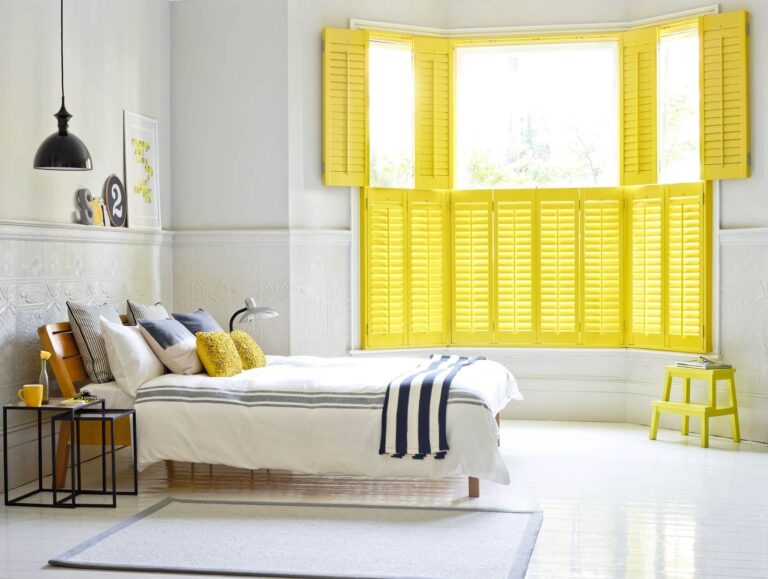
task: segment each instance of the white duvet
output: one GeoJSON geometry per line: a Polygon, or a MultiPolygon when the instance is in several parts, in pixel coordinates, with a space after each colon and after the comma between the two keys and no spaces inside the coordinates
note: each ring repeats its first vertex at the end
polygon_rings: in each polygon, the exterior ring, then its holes
{"type": "Polygon", "coordinates": [[[396,458],[378,454],[381,431],[381,407],[388,382],[424,361],[416,358],[324,358],[304,356],[284,357],[270,356],[267,367],[246,371],[232,378],[215,378],[202,374],[187,376],[168,374],[149,381],[140,388],[136,400],[140,469],[161,459],[224,465],[252,469],[269,468],[303,473],[357,475],[376,477],[439,477],[461,474],[507,484],[510,476],[498,451],[495,416],[511,400],[522,399],[513,376],[497,362],[479,361],[460,370],[452,384],[446,416],[449,451],[444,460],[396,458]]]}

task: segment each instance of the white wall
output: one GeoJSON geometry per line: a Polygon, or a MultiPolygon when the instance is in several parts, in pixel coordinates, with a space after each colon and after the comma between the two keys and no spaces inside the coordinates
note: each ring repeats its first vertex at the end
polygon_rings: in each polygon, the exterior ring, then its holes
{"type": "Polygon", "coordinates": [[[173,229],[237,229],[286,227],[288,223],[287,166],[288,89],[286,3],[280,0],[189,0],[172,4],[172,35],[173,181],[179,192],[173,199],[173,229]]]}
{"type": "Polygon", "coordinates": [[[60,105],[59,42],[59,3],[55,0],[0,0],[0,125],[0,218],[71,224],[75,190],[86,187],[99,196],[106,177],[112,173],[123,176],[123,108],[159,119],[161,210],[164,227],[169,227],[171,214],[170,125],[170,52],[168,40],[170,10],[167,0],[106,1],[102,0],[68,0],[65,4],[64,28],[65,86],[67,108],[73,116],[70,122],[71,131],[83,140],[91,153],[94,169],[89,172],[55,172],[34,170],[31,165],[37,148],[46,137],[57,130],[56,113],[60,105]]]}

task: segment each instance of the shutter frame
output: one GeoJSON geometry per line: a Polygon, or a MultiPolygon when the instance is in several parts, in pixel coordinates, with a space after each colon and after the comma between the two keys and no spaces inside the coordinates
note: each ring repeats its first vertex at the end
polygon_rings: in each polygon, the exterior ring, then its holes
{"type": "Polygon", "coordinates": [[[622,188],[581,189],[580,241],[581,245],[580,290],[581,300],[581,342],[588,346],[620,346],[624,344],[624,264],[626,257],[624,243],[624,194],[622,188]],[[610,262],[616,258],[615,266],[610,262]]]}
{"type": "Polygon", "coordinates": [[[406,248],[408,255],[408,344],[412,346],[433,346],[446,345],[448,341],[448,325],[450,300],[449,289],[448,241],[449,237],[447,193],[439,191],[417,191],[408,191],[408,244],[406,248]]]}
{"type": "Polygon", "coordinates": [[[446,39],[417,37],[413,41],[414,58],[415,92],[415,180],[416,188],[429,189],[450,189],[452,185],[452,149],[451,144],[452,116],[452,95],[453,60],[450,41],[446,39]]]}
{"type": "Polygon", "coordinates": [[[658,29],[653,27],[623,32],[620,53],[620,92],[621,98],[620,109],[620,171],[622,185],[639,185],[656,183],[658,178],[657,123],[657,57],[658,29]]]}
{"type": "Polygon", "coordinates": [[[323,184],[329,186],[364,186],[368,184],[369,165],[368,114],[368,44],[369,36],[368,31],[326,28],[323,32],[323,184]]]}
{"type": "Polygon", "coordinates": [[[750,177],[749,84],[748,12],[744,11],[701,16],[699,22],[700,110],[700,160],[702,180],[745,178],[750,177]]]}

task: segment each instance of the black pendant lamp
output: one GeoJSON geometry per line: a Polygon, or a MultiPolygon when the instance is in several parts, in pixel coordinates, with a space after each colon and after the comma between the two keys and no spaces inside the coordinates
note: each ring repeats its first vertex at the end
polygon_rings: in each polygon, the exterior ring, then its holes
{"type": "Polygon", "coordinates": [[[68,131],[68,121],[72,117],[65,108],[64,87],[63,27],[63,0],[60,2],[60,38],[61,72],[61,109],[54,115],[58,121],[58,131],[45,139],[38,149],[34,159],[34,168],[44,170],[70,170],[75,171],[92,169],[92,163],[89,151],[83,142],[76,136],[68,131]]]}

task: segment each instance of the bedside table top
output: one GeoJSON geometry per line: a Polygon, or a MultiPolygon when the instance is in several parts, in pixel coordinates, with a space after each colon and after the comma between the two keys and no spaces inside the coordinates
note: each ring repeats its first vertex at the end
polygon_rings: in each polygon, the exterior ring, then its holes
{"type": "Polygon", "coordinates": [[[85,401],[81,404],[75,405],[61,405],[61,401],[66,400],[63,398],[51,398],[48,404],[44,404],[40,406],[27,406],[21,401],[11,404],[7,404],[2,407],[5,409],[17,409],[34,410],[49,411],[72,410],[78,410],[103,403],[104,399],[97,398],[96,400],[85,401]]]}

